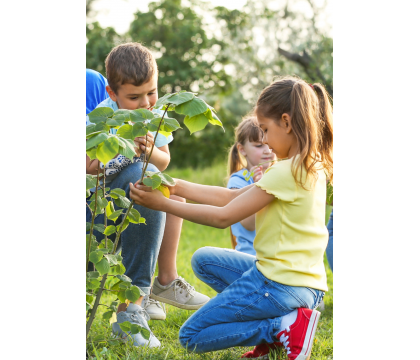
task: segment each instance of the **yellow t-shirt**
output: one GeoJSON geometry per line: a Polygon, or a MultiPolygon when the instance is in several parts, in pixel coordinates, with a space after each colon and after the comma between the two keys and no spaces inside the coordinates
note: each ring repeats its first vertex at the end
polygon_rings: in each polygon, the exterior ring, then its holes
{"type": "MultiPolygon", "coordinates": [[[[262,274],[269,279],[287,285],[308,287],[324,291],[328,291],[323,257],[328,241],[328,232],[325,225],[326,176],[323,170],[318,170],[318,180],[312,183],[311,190],[306,190],[296,183],[292,173],[292,159],[287,159],[276,163],[267,170],[256,186],[275,196],[274,200],[256,214],[256,236],[254,242],[254,247],[256,251],[257,267],[262,274]]],[[[307,181],[306,188],[311,186],[307,181]]],[[[307,173],[304,169],[304,179],[307,173]]]]}

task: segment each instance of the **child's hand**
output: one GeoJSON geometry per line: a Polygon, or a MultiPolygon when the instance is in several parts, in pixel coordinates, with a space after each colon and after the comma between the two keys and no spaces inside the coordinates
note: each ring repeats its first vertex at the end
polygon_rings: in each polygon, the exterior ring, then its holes
{"type": "Polygon", "coordinates": [[[251,168],[251,174],[252,172],[254,173],[253,177],[254,183],[258,182],[260,180],[263,175],[263,173],[262,166],[255,166],[251,168]]]}
{"type": "Polygon", "coordinates": [[[149,132],[146,136],[138,137],[134,139],[136,154],[138,158],[143,152],[147,155],[149,155],[151,151],[152,147],[154,143],[154,139],[153,135],[149,132]],[[146,138],[147,136],[147,140],[146,142],[146,138]]]}
{"type": "Polygon", "coordinates": [[[137,204],[148,208],[154,210],[161,210],[162,208],[163,200],[167,198],[158,190],[152,190],[152,188],[144,185],[136,184],[135,186],[130,182],[130,198],[137,204]]]}

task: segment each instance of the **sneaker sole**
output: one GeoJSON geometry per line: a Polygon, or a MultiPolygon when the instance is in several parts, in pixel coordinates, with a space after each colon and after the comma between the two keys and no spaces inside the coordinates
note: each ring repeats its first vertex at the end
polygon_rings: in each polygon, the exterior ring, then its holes
{"type": "Polygon", "coordinates": [[[148,313],[150,317],[151,320],[164,320],[166,319],[166,315],[165,314],[161,315],[157,314],[152,314],[148,313]]]}
{"type": "Polygon", "coordinates": [[[316,330],[320,316],[320,312],[316,310],[313,310],[311,316],[309,323],[307,332],[305,336],[304,343],[302,349],[300,353],[296,358],[295,360],[309,360],[311,353],[316,330]]]}
{"type": "Polygon", "coordinates": [[[170,305],[183,309],[190,310],[197,310],[207,303],[207,302],[200,304],[195,305],[181,304],[175,301],[170,300],[163,297],[158,296],[152,293],[148,296],[153,299],[170,305]]]}

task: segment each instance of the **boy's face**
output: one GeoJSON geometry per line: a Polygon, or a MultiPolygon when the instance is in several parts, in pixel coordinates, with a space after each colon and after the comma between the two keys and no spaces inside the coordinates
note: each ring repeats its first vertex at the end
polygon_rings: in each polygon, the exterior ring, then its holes
{"type": "Polygon", "coordinates": [[[135,110],[141,108],[151,110],[151,107],[155,105],[158,99],[157,82],[157,73],[155,73],[149,81],[139,86],[127,83],[122,85],[118,88],[117,94],[112,90],[109,85],[105,87],[111,99],[117,103],[119,109],[135,110]]]}

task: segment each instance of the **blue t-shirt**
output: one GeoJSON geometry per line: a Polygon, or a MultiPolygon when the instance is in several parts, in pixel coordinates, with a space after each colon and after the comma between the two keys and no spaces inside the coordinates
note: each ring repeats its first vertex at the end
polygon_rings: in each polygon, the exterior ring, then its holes
{"type": "MultiPolygon", "coordinates": [[[[232,233],[236,238],[237,244],[235,248],[238,251],[246,253],[255,256],[256,252],[253,246],[254,239],[256,235],[256,230],[252,231],[246,230],[239,222],[231,226],[232,233]]],[[[242,169],[237,172],[231,175],[227,185],[227,189],[237,188],[239,189],[254,183],[252,176],[247,182],[243,173],[245,169],[242,169]]]]}
{"type": "Polygon", "coordinates": [[[86,114],[90,113],[91,111],[95,109],[97,105],[107,98],[109,97],[105,87],[109,84],[104,76],[98,72],[90,69],[86,69],[86,114]]]}

